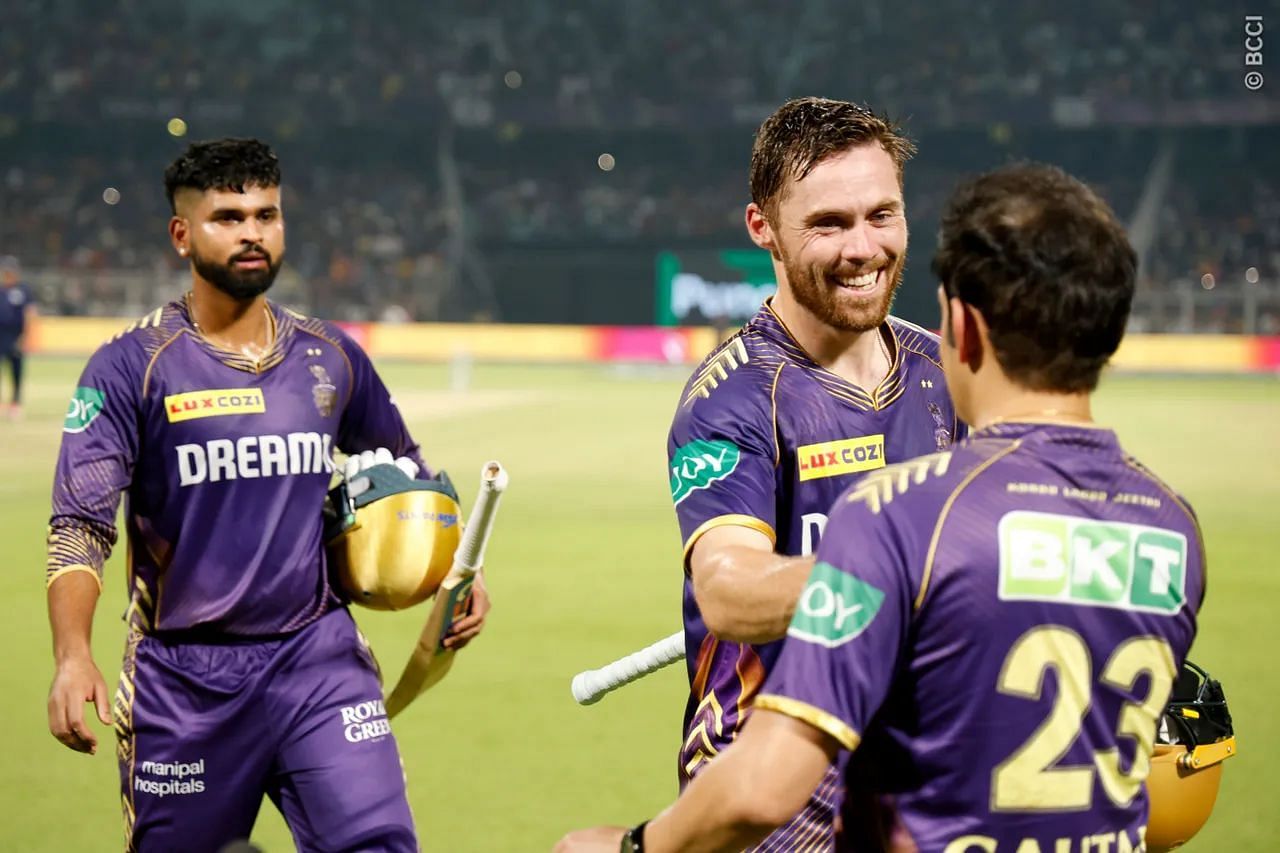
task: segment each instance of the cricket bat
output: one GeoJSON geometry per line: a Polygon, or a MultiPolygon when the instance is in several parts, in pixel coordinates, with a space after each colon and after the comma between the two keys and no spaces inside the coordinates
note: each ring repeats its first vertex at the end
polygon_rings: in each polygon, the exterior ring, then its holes
{"type": "Polygon", "coordinates": [[[600,668],[581,672],[574,677],[571,684],[571,691],[577,703],[585,705],[593,704],[608,693],[684,658],[686,654],[684,632],[680,631],[633,653],[627,655],[600,668]]]}
{"type": "Polygon", "coordinates": [[[437,591],[431,611],[402,674],[385,702],[388,717],[393,718],[421,694],[439,682],[452,666],[455,650],[442,648],[441,642],[454,622],[467,614],[470,604],[470,595],[477,569],[483,565],[484,553],[500,499],[508,484],[509,476],[498,461],[489,461],[482,468],[479,492],[461,540],[455,552],[451,569],[437,591]]]}

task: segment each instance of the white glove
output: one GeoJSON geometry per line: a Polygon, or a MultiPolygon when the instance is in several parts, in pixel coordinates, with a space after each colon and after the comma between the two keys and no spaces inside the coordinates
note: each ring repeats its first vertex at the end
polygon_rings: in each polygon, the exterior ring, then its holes
{"type": "Polygon", "coordinates": [[[367,450],[347,458],[344,465],[344,475],[347,485],[348,496],[354,499],[369,489],[371,484],[367,476],[360,476],[361,472],[365,471],[377,465],[394,464],[411,479],[416,478],[420,468],[412,459],[405,457],[393,458],[391,451],[386,448],[378,448],[374,451],[367,450]]]}

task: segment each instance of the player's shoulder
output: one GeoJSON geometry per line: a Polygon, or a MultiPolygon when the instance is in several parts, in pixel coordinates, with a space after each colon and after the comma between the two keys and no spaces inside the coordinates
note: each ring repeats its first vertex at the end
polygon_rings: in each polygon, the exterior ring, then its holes
{"type": "Polygon", "coordinates": [[[936,334],[910,322],[894,316],[889,316],[887,322],[896,341],[906,357],[930,362],[940,370],[940,339],[936,334]]]}
{"type": "Polygon", "coordinates": [[[345,351],[359,349],[359,345],[350,334],[337,323],[304,314],[294,309],[276,304],[272,304],[278,317],[292,324],[296,331],[319,341],[326,342],[345,351]]]}
{"type": "Polygon", "coordinates": [[[1198,516],[1194,508],[1185,496],[1156,472],[1132,454],[1122,449],[1122,457],[1126,465],[1147,480],[1155,492],[1164,494],[1184,513],[1193,529],[1200,535],[1200,524],[1198,516]]]}
{"type": "Polygon", "coordinates": [[[849,488],[838,502],[839,507],[847,507],[849,512],[866,512],[891,518],[902,518],[909,524],[919,524],[921,520],[940,513],[946,504],[959,498],[966,488],[978,481],[982,474],[1018,449],[1018,439],[996,436],[985,436],[965,440],[944,451],[917,457],[870,472],[849,488]]]}
{"type": "Polygon", "coordinates": [[[90,365],[110,365],[143,369],[163,350],[188,327],[181,303],[173,302],[158,307],[130,323],[98,347],[90,359],[90,365]]]}
{"type": "Polygon", "coordinates": [[[675,419],[676,423],[686,420],[740,419],[755,416],[771,418],[776,381],[783,362],[761,337],[749,326],[738,331],[709,354],[692,374],[683,389],[675,419]]]}

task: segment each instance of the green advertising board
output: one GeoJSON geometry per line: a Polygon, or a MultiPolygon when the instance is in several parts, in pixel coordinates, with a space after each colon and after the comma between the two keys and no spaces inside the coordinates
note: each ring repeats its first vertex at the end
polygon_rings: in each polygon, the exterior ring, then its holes
{"type": "Polygon", "coordinates": [[[656,260],[656,323],[661,326],[724,324],[739,325],[756,313],[763,301],[776,291],[776,281],[769,252],[753,249],[666,251],[658,253],[656,260]]]}

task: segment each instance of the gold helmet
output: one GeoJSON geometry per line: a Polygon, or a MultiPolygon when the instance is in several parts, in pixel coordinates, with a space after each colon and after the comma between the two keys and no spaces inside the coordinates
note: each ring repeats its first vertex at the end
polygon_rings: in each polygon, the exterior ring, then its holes
{"type": "Polygon", "coordinates": [[[353,603],[379,610],[397,610],[410,607],[432,596],[447,574],[460,539],[460,507],[457,493],[444,471],[431,480],[414,480],[394,464],[379,464],[360,471],[359,477],[369,479],[369,486],[352,499],[345,481],[330,491],[325,512],[325,539],[330,575],[334,583],[353,603]]]}
{"type": "Polygon", "coordinates": [[[1222,762],[1237,753],[1231,718],[1220,683],[1190,661],[1186,661],[1160,722],[1148,780],[1150,811],[1146,835],[1148,853],[1163,853],[1183,845],[1205,825],[1214,807],[1222,775],[1222,762]]]}

